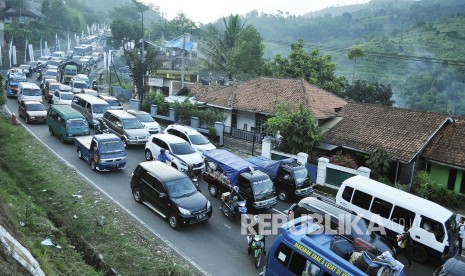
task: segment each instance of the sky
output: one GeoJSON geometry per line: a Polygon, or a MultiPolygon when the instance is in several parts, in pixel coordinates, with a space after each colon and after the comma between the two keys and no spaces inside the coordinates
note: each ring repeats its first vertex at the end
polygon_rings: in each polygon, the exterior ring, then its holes
{"type": "Polygon", "coordinates": [[[160,7],[160,11],[165,19],[172,20],[181,10],[190,19],[196,23],[200,22],[204,24],[213,22],[222,17],[227,17],[231,14],[236,14],[243,15],[253,10],[260,12],[271,14],[277,14],[279,10],[286,14],[287,12],[291,15],[302,15],[306,13],[323,9],[332,6],[341,6],[353,4],[362,4],[370,1],[368,0],[184,0],[180,1],[168,0],[141,0],[141,2],[148,4],[154,4],[160,7]]]}

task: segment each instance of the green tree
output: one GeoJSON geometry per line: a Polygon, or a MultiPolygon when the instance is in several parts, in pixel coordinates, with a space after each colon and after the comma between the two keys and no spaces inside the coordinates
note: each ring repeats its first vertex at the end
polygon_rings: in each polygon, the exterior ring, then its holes
{"type": "Polygon", "coordinates": [[[301,38],[298,42],[291,44],[291,50],[288,57],[286,58],[279,55],[274,56],[273,61],[267,65],[267,74],[275,77],[290,78],[301,78],[317,86],[340,96],[342,95],[344,90],[347,85],[347,81],[345,77],[336,77],[335,73],[336,69],[336,65],[331,62],[331,56],[321,56],[318,50],[314,50],[310,53],[304,50],[304,43],[301,38]]]}
{"type": "Polygon", "coordinates": [[[392,160],[392,158],[390,154],[383,149],[375,149],[370,155],[366,162],[366,163],[371,170],[371,175],[372,173],[373,177],[377,179],[382,177],[386,177],[386,174],[389,172],[392,160]]]}
{"type": "Polygon", "coordinates": [[[7,100],[5,95],[4,92],[4,88],[3,84],[4,82],[4,78],[2,74],[0,74],[0,107],[6,104],[7,100]]]}
{"type": "Polygon", "coordinates": [[[282,138],[279,148],[280,150],[294,154],[301,152],[311,153],[314,146],[318,145],[323,136],[323,132],[314,119],[309,108],[305,108],[301,103],[298,107],[290,105],[278,105],[276,115],[273,117],[267,120],[265,125],[267,130],[275,134],[279,134],[282,138]]]}
{"type": "Polygon", "coordinates": [[[215,70],[225,72],[230,80],[241,74],[254,75],[258,75],[263,66],[263,62],[264,47],[261,36],[254,27],[250,25],[245,27],[245,23],[241,22],[239,15],[231,16],[227,19],[223,17],[224,29],[225,30],[221,31],[213,25],[209,25],[206,31],[207,40],[199,45],[199,50],[205,56],[202,59],[207,67],[211,70],[215,70]]]}
{"type": "Polygon", "coordinates": [[[354,80],[355,73],[356,67],[356,63],[357,59],[361,58],[364,56],[364,52],[363,48],[359,47],[353,47],[350,51],[348,55],[349,60],[354,60],[354,64],[352,78],[352,83],[354,80]]]}
{"type": "Polygon", "coordinates": [[[142,36],[141,24],[131,21],[124,19],[126,18],[118,17],[111,22],[110,26],[112,34],[113,40],[113,47],[119,47],[123,46],[124,49],[128,51],[130,48],[128,42],[134,42],[139,40],[142,36]]]}
{"type": "Polygon", "coordinates": [[[348,99],[353,100],[357,102],[378,104],[382,105],[391,106],[395,102],[391,100],[393,93],[390,85],[385,85],[381,83],[377,82],[368,83],[367,81],[361,80],[355,80],[352,84],[347,86],[344,96],[348,99]]]}

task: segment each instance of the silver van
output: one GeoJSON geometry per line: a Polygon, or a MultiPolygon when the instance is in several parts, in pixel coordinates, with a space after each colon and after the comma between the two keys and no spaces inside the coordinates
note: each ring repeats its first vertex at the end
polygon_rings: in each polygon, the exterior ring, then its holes
{"type": "Polygon", "coordinates": [[[89,125],[93,126],[98,123],[98,119],[103,117],[103,115],[106,111],[110,109],[109,104],[105,101],[94,96],[85,94],[79,94],[81,93],[75,95],[70,106],[80,112],[88,121],[89,125]]]}
{"type": "Polygon", "coordinates": [[[151,134],[149,132],[136,117],[122,110],[108,110],[103,117],[103,121],[106,125],[111,133],[113,133],[118,136],[122,140],[124,145],[130,144],[134,145],[141,144],[145,145],[149,138],[151,134]]]}

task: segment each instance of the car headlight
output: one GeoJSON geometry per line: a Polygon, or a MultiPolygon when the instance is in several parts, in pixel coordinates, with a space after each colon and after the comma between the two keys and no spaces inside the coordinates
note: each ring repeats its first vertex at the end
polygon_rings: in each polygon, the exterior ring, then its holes
{"type": "Polygon", "coordinates": [[[210,201],[207,200],[207,209],[210,209],[211,207],[211,205],[210,201]]]}
{"type": "Polygon", "coordinates": [[[34,116],[30,116],[30,119],[35,119],[35,117],[34,116]]]}
{"type": "Polygon", "coordinates": [[[181,207],[178,207],[180,212],[182,213],[180,214],[187,215],[191,215],[191,212],[188,210],[181,207]]]}
{"type": "Polygon", "coordinates": [[[180,160],[180,164],[183,166],[186,166],[187,168],[188,164],[182,160],[180,160]]]}
{"type": "Polygon", "coordinates": [[[127,139],[130,140],[134,140],[137,138],[134,136],[127,136],[127,139]]]}

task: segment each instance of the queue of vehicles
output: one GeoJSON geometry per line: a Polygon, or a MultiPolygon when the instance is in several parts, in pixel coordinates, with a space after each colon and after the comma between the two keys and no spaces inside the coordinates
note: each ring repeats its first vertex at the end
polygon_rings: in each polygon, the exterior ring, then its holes
{"type": "MultiPolygon", "coordinates": [[[[86,95],[84,105],[74,100],[84,98],[78,93],[72,98],[75,105],[53,104],[47,111],[47,116],[34,115],[33,111],[44,111],[41,94],[38,98],[29,91],[41,91],[38,87],[20,80],[15,96],[20,104],[18,115],[25,118],[26,122],[44,122],[48,125],[50,134],[58,137],[61,142],[74,142],[78,157],[88,162],[92,170],[103,171],[124,169],[126,162],[125,146],[134,142],[145,145],[145,159],[154,160],[163,148],[171,155],[171,166],[155,161],[141,163],[134,171],[130,186],[135,200],[146,205],[168,221],[169,225],[174,229],[178,229],[180,225],[192,224],[208,220],[212,214],[211,205],[192,182],[189,173],[193,172],[197,176],[202,175],[208,186],[208,190],[211,196],[218,197],[221,193],[223,202],[230,195],[233,187],[238,186],[238,194],[244,198],[250,210],[258,211],[275,207],[277,199],[284,200],[305,198],[312,195],[313,190],[305,167],[294,160],[275,161],[262,158],[243,159],[225,150],[217,149],[199,150],[194,139],[181,137],[182,133],[190,138],[192,130],[174,125],[168,127],[164,134],[152,134],[138,119],[136,112],[112,111],[108,103],[94,96],[86,95]],[[90,135],[89,125],[104,123],[110,134],[90,135]],[[144,129],[146,134],[129,134],[132,129],[144,129]],[[93,111],[89,114],[83,114],[88,106],[93,111]],[[198,202],[193,205],[184,205],[186,201],[198,202]],[[198,156],[199,159],[183,157],[189,155],[198,156]],[[155,177],[159,181],[147,181],[151,177],[155,177]],[[158,196],[154,196],[150,191],[157,191],[158,196]],[[173,130],[177,130],[176,137],[173,130]]],[[[271,246],[265,275],[286,275],[307,270],[308,275],[322,275],[326,272],[331,274],[339,271],[337,275],[361,275],[359,266],[353,266],[335,252],[320,243],[328,244],[331,237],[305,234],[304,238],[283,230],[277,241],[271,246]]],[[[415,242],[412,256],[416,261],[423,262],[431,258],[444,260],[454,256],[457,250],[455,243],[457,236],[455,214],[437,205],[432,215],[422,212],[421,208],[416,209],[412,206],[409,213],[404,210],[404,217],[421,225],[413,235],[415,242]],[[422,227],[425,221],[432,223],[440,230],[433,233],[422,227]]],[[[398,199],[385,198],[394,191],[384,192],[385,186],[381,186],[367,193],[375,198],[371,206],[359,206],[356,198],[364,190],[356,184],[366,181],[371,181],[369,187],[375,187],[374,181],[355,177],[340,187],[336,203],[363,217],[366,221],[370,221],[373,214],[383,217],[381,211],[373,212],[375,204],[390,205],[394,210],[383,216],[393,224],[389,215],[400,214],[396,204],[404,195],[397,195],[398,199]]],[[[403,275],[402,266],[388,257],[394,254],[382,246],[383,250],[377,250],[378,256],[383,256],[391,264],[378,267],[389,271],[390,275],[403,275]]],[[[378,248],[380,244],[387,245],[377,236],[352,238],[351,243],[358,239],[369,248],[373,247],[378,248]]],[[[18,77],[20,71],[10,70],[7,75],[8,85],[12,91],[18,77]]],[[[321,225],[307,219],[306,224],[311,233],[319,230],[321,225]]],[[[282,226],[282,230],[303,223],[301,218],[282,226]]],[[[394,226],[386,238],[390,238],[401,231],[399,227],[394,226]]],[[[417,208],[430,202],[417,203],[418,199],[409,198],[417,208]]],[[[48,90],[53,82],[48,82],[48,90]]]]}

